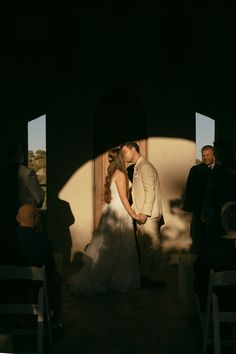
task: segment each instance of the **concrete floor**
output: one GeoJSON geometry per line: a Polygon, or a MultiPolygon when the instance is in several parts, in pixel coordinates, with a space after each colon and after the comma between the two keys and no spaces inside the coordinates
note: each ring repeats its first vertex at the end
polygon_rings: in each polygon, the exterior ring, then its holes
{"type": "Polygon", "coordinates": [[[110,293],[88,297],[76,297],[68,292],[66,282],[68,275],[79,271],[79,267],[73,265],[67,266],[64,270],[63,299],[63,309],[62,313],[65,332],[63,336],[55,341],[54,350],[48,349],[44,353],[71,354],[141,354],[174,354],[178,353],[185,354],[198,354],[202,353],[200,324],[196,314],[187,314],[180,304],[178,286],[178,264],[166,266],[166,287],[162,289],[146,289],[130,290],[125,293],[110,293]]]}
{"type": "MultiPolygon", "coordinates": [[[[148,289],[130,290],[126,293],[110,293],[88,297],[76,297],[70,294],[65,285],[63,289],[63,318],[65,330],[65,335],[55,342],[55,353],[77,354],[128,354],[132,353],[139,354],[167,354],[184,353],[198,354],[202,352],[201,347],[201,334],[199,321],[196,314],[186,314],[179,302],[178,283],[178,265],[171,265],[166,268],[166,277],[167,281],[166,288],[162,289],[148,289]]],[[[78,271],[78,267],[70,266],[65,269],[64,279],[66,284],[67,276],[72,273],[78,271]]]]}

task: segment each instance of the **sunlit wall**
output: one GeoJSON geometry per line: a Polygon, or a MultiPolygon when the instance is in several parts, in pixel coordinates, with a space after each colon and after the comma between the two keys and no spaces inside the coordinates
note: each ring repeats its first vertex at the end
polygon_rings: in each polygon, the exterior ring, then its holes
{"type": "Polygon", "coordinates": [[[71,251],[71,261],[76,261],[78,255],[78,262],[80,259],[80,254],[86,245],[90,240],[92,235],[93,227],[93,162],[89,161],[86,163],[74,173],[60,192],[59,194],[59,198],[66,201],[70,204],[71,211],[75,219],[74,224],[70,226],[70,232],[72,244],[71,251]]]}
{"type": "MultiPolygon", "coordinates": [[[[195,163],[195,143],[188,140],[168,138],[149,138],[147,142],[147,153],[148,159],[152,162],[159,172],[165,208],[164,216],[165,218],[165,225],[162,230],[164,241],[163,246],[166,251],[176,250],[179,251],[188,249],[190,244],[189,229],[189,216],[182,212],[180,208],[181,204],[181,200],[189,168],[195,163]]],[[[93,207],[94,189],[93,191],[94,181],[94,165],[93,161],[89,161],[76,171],[59,193],[59,198],[68,202],[75,220],[73,225],[70,226],[70,233],[72,242],[71,253],[71,262],[80,261],[80,257],[87,243],[91,240],[94,222],[93,207]]]]}
{"type": "Polygon", "coordinates": [[[189,249],[191,242],[189,234],[190,219],[190,215],[185,213],[181,210],[183,194],[187,177],[191,166],[195,164],[195,143],[189,140],[174,138],[157,138],[148,138],[147,152],[148,158],[157,169],[159,174],[163,197],[165,208],[164,214],[165,224],[162,228],[163,249],[167,252],[172,251],[180,252],[189,249]]]}

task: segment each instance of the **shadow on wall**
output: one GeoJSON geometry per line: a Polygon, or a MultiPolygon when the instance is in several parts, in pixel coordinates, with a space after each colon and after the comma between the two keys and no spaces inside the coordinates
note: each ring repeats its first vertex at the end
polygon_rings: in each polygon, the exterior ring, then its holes
{"type": "Polygon", "coordinates": [[[182,211],[182,203],[181,199],[167,202],[168,207],[165,213],[165,223],[161,229],[162,249],[166,259],[170,263],[178,263],[178,257],[180,254],[188,252],[191,246],[192,242],[189,231],[190,231],[191,218],[192,218],[191,214],[186,212],[182,211]]]}
{"type": "Polygon", "coordinates": [[[189,250],[192,242],[189,231],[190,232],[191,214],[182,211],[182,198],[186,182],[190,167],[195,164],[195,143],[192,141],[176,138],[163,138],[153,137],[148,139],[147,148],[147,153],[148,159],[156,168],[159,174],[160,180],[164,203],[164,214],[165,224],[161,227],[162,243],[163,250],[170,262],[174,262],[177,261],[178,255],[189,250]]]}
{"type": "Polygon", "coordinates": [[[60,229],[60,231],[63,236],[63,238],[61,248],[63,251],[63,259],[67,264],[70,260],[71,251],[72,243],[70,230],[70,226],[74,223],[75,220],[71,210],[69,202],[62,200],[59,197],[56,204],[54,208],[55,216],[55,220],[57,220],[57,229],[60,229]]]}
{"type": "Polygon", "coordinates": [[[142,103],[137,94],[127,80],[123,78],[119,78],[112,83],[106,90],[97,105],[94,116],[93,139],[94,158],[108,150],[110,148],[117,146],[126,141],[143,139],[147,137],[147,121],[142,103]],[[142,122],[142,124],[137,124],[137,122],[142,122]]]}
{"type": "Polygon", "coordinates": [[[70,226],[69,230],[71,237],[71,242],[70,255],[67,260],[70,262],[80,263],[81,253],[91,238],[93,230],[93,197],[94,193],[93,186],[93,161],[88,161],[75,172],[67,182],[62,189],[59,194],[59,198],[67,202],[70,206],[74,221],[70,226]]]}

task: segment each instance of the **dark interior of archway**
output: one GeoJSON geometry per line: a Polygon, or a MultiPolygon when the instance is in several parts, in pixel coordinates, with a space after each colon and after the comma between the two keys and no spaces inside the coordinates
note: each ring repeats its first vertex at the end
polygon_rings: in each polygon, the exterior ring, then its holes
{"type": "Polygon", "coordinates": [[[93,147],[94,157],[95,157],[112,147],[131,140],[143,139],[147,137],[147,123],[141,101],[133,89],[126,81],[119,79],[114,82],[106,91],[97,106],[94,118],[93,143],[93,147]]]}

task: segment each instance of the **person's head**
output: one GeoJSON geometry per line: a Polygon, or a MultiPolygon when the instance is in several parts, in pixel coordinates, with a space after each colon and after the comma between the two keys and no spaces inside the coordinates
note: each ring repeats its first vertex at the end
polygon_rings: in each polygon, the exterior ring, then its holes
{"type": "Polygon", "coordinates": [[[25,204],[21,206],[20,205],[17,216],[17,221],[19,225],[19,226],[24,227],[34,228],[37,226],[38,222],[38,209],[34,206],[30,204],[25,204]]]}
{"type": "Polygon", "coordinates": [[[139,160],[140,156],[140,152],[139,147],[137,143],[133,141],[129,141],[131,142],[127,142],[121,146],[122,154],[124,161],[129,163],[131,162],[135,163],[139,160]]]}
{"type": "Polygon", "coordinates": [[[21,163],[25,162],[24,161],[24,156],[22,147],[18,142],[12,141],[7,145],[6,152],[6,156],[8,160],[9,161],[13,161],[21,163]]]}
{"type": "Polygon", "coordinates": [[[227,234],[230,233],[235,232],[236,234],[236,202],[227,202],[223,207],[221,211],[221,216],[223,227],[227,234]]]}
{"type": "Polygon", "coordinates": [[[113,174],[117,168],[124,172],[125,171],[126,173],[126,168],[124,162],[122,158],[121,149],[118,147],[114,148],[113,148],[109,151],[108,156],[109,165],[108,168],[109,172],[113,175],[113,174]]]}
{"type": "Polygon", "coordinates": [[[206,146],[203,146],[201,150],[202,160],[203,163],[208,166],[212,165],[214,162],[215,161],[214,150],[213,146],[209,145],[204,145],[206,146]]]}
{"type": "Polygon", "coordinates": [[[105,186],[104,198],[105,202],[110,203],[111,199],[111,194],[110,187],[112,178],[114,174],[117,169],[121,171],[126,175],[127,181],[127,186],[128,184],[127,170],[123,160],[120,147],[115,147],[117,148],[113,148],[109,151],[108,156],[109,166],[108,166],[106,179],[105,186]]]}

